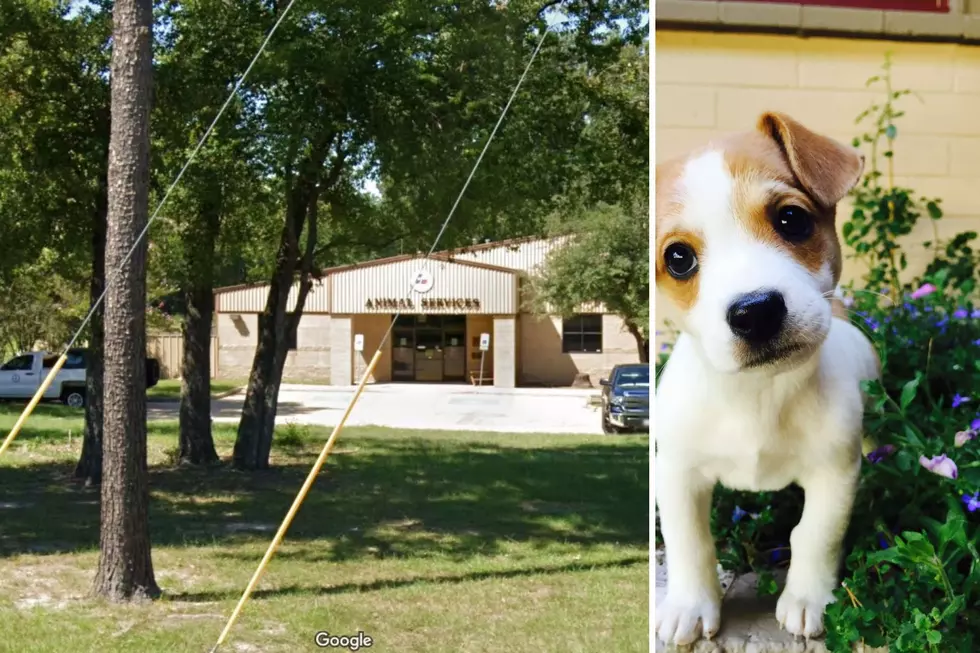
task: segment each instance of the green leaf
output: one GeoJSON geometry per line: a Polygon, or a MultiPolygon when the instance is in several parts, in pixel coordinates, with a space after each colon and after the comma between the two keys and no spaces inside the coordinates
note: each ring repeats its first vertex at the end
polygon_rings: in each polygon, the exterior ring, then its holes
{"type": "Polygon", "coordinates": [[[915,398],[917,394],[918,388],[922,378],[920,374],[917,374],[916,378],[906,383],[902,390],[900,401],[900,406],[903,413],[905,412],[908,407],[915,398]]]}
{"type": "Polygon", "coordinates": [[[870,564],[878,564],[884,562],[890,562],[898,565],[900,555],[900,551],[895,548],[890,548],[884,550],[871,553],[866,556],[870,564]]]}
{"type": "Polygon", "coordinates": [[[774,595],[778,593],[778,585],[772,573],[768,570],[761,570],[758,575],[756,588],[758,596],[762,597],[774,595]]]}
{"type": "Polygon", "coordinates": [[[940,632],[934,630],[926,632],[926,637],[928,642],[933,645],[938,645],[942,640],[942,636],[940,632]]]}

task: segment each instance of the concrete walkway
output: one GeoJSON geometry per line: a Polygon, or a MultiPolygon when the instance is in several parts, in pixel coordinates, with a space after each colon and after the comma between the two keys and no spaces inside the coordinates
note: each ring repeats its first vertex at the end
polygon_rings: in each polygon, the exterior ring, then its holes
{"type": "MultiPolygon", "coordinates": [[[[601,428],[598,407],[590,404],[589,398],[599,392],[595,389],[548,388],[525,388],[511,389],[438,384],[381,384],[367,386],[348,421],[349,425],[371,425],[398,428],[516,432],[600,434],[601,428]]],[[[353,394],[353,388],[284,384],[280,391],[277,424],[291,423],[332,427],[338,422],[353,394]]],[[[244,392],[212,401],[212,414],[216,422],[237,422],[243,405],[244,392]]],[[[150,419],[176,419],[178,404],[152,403],[148,405],[150,419]]]]}

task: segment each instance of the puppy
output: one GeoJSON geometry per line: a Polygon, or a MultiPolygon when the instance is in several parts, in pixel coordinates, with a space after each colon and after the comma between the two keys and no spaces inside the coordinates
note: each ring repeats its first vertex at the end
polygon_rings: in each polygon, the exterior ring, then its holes
{"type": "Polygon", "coordinates": [[[793,635],[810,637],[822,633],[824,607],[833,600],[842,539],[850,517],[862,455],[863,381],[878,377],[878,360],[870,343],[834,304],[843,259],[835,227],[835,206],[858,181],[865,163],[859,151],[812,132],[785,114],[765,113],[753,131],[738,134],[656,168],[656,287],[678,309],[681,332],[656,393],[656,496],[667,557],[667,595],[655,611],[659,639],[680,645],[715,635],[720,625],[721,594],[716,573],[716,557],[709,522],[713,486],[718,482],[737,490],[774,491],[797,482],[805,491],[804,512],[790,539],[792,555],[786,586],[775,609],[778,622],[793,635]]]}

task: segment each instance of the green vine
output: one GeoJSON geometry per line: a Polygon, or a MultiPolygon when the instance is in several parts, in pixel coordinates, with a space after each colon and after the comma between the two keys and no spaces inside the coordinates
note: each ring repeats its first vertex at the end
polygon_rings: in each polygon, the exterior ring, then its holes
{"type": "Polygon", "coordinates": [[[898,301],[904,288],[902,277],[908,266],[906,254],[902,250],[899,239],[910,234],[924,212],[932,219],[934,238],[926,245],[934,247],[938,256],[940,244],[935,224],[943,215],[939,199],[920,197],[916,200],[912,190],[895,185],[894,165],[895,141],[899,134],[895,121],[905,114],[897,106],[899,100],[913,93],[907,89],[895,90],[893,86],[891,56],[887,54],[880,73],[868,79],[865,86],[883,88],[885,99],[873,103],[855,119],[856,124],[869,124],[869,131],[853,139],[854,147],[868,145],[870,151],[864,176],[852,192],[853,211],[850,219],[843,224],[843,236],[846,244],[853,249],[852,257],[862,261],[868,269],[864,277],[866,288],[876,291],[886,291],[893,301],[898,301]]]}

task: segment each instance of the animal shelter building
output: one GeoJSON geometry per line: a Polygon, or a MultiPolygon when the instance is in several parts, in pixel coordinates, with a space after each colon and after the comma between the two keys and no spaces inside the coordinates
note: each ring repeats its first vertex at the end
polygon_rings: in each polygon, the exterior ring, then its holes
{"type": "MultiPolygon", "coordinates": [[[[868,125],[855,123],[860,113],[885,96],[881,85],[868,85],[866,80],[880,73],[887,52],[891,54],[893,90],[909,89],[916,95],[900,98],[897,108],[906,114],[898,118],[892,181],[923,196],[941,198],[945,217],[934,224],[943,240],[966,230],[980,231],[980,203],[976,203],[976,181],[980,176],[980,0],[767,0],[745,1],[713,0],[657,0],[656,7],[656,159],[659,163],[706,144],[719,135],[753,128],[760,114],[769,110],[785,112],[812,129],[847,143],[868,130],[868,125]]],[[[929,259],[924,242],[934,239],[932,221],[924,218],[903,244],[903,253],[908,257],[910,274],[920,272],[929,259]]],[[[862,272],[860,265],[847,258],[844,265],[844,281],[862,272]]],[[[838,208],[838,229],[851,213],[847,198],[838,208]]],[[[657,299],[657,318],[670,317],[668,302],[657,299]]],[[[878,169],[889,170],[882,156],[878,169]]]]}
{"type": "MultiPolygon", "coordinates": [[[[534,314],[524,308],[528,279],[562,239],[527,238],[473,246],[424,258],[420,255],[402,255],[327,269],[309,293],[296,332],[287,334],[288,353],[284,371],[284,382],[313,382],[347,386],[358,383],[390,325],[393,329],[369,382],[473,383],[508,388],[518,386],[568,386],[588,379],[594,386],[615,364],[639,361],[637,345],[619,317],[598,306],[583,307],[581,313],[568,318],[534,314]],[[396,324],[392,325],[395,312],[401,312],[396,324]]],[[[217,377],[247,378],[256,349],[259,320],[267,302],[268,284],[226,287],[215,291],[217,377]]],[[[295,309],[298,283],[290,291],[287,311],[295,309]]]]}

